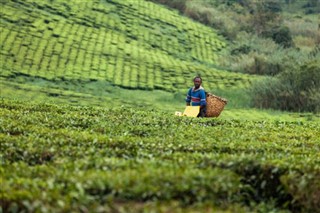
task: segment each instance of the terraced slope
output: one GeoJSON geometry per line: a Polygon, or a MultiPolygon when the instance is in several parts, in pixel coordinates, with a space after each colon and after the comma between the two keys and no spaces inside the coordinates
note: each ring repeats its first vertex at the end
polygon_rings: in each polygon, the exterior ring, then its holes
{"type": "Polygon", "coordinates": [[[183,89],[190,85],[190,79],[196,74],[201,74],[206,80],[206,87],[208,91],[214,88],[231,88],[246,87],[250,82],[251,77],[219,70],[214,67],[220,50],[226,45],[213,30],[181,16],[176,12],[143,0],[105,0],[82,1],[74,0],[69,1],[57,0],[14,0],[12,1],[1,1],[0,20],[0,33],[1,81],[5,82],[20,75],[36,76],[50,80],[68,80],[72,79],[85,80],[105,80],[115,85],[126,88],[151,90],[156,89],[171,91],[183,89]]]}

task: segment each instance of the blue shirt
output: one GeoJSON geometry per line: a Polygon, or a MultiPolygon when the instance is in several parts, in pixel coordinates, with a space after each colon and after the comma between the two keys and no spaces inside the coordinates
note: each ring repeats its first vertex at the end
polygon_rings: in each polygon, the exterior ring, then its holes
{"type": "Polygon", "coordinates": [[[198,89],[196,89],[193,87],[189,89],[186,99],[186,102],[189,103],[191,102],[191,106],[205,106],[206,104],[206,97],[204,88],[200,86],[198,89]]]}

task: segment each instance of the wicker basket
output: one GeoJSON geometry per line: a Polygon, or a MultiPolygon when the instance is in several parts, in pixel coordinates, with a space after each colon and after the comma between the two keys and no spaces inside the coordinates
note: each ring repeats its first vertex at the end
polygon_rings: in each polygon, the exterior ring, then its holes
{"type": "Polygon", "coordinates": [[[207,108],[206,106],[206,117],[218,117],[223,110],[225,105],[227,104],[227,100],[212,94],[208,93],[206,95],[207,108]]]}

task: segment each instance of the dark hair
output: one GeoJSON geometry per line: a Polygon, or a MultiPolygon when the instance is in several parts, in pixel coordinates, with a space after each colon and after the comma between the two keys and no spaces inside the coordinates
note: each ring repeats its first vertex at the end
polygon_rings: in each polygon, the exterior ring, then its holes
{"type": "Polygon", "coordinates": [[[202,83],[202,78],[200,76],[196,76],[193,78],[193,82],[196,78],[199,78],[201,81],[202,83]]]}

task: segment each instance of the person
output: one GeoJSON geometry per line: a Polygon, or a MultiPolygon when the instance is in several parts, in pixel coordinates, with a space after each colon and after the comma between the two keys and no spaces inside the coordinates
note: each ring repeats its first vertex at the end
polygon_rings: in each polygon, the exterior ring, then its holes
{"type": "Polygon", "coordinates": [[[200,76],[196,76],[193,80],[194,84],[194,86],[189,89],[187,94],[186,101],[186,105],[189,107],[191,102],[191,106],[200,106],[200,111],[197,117],[205,117],[206,113],[206,94],[204,88],[200,85],[202,84],[202,80],[200,76]]]}

